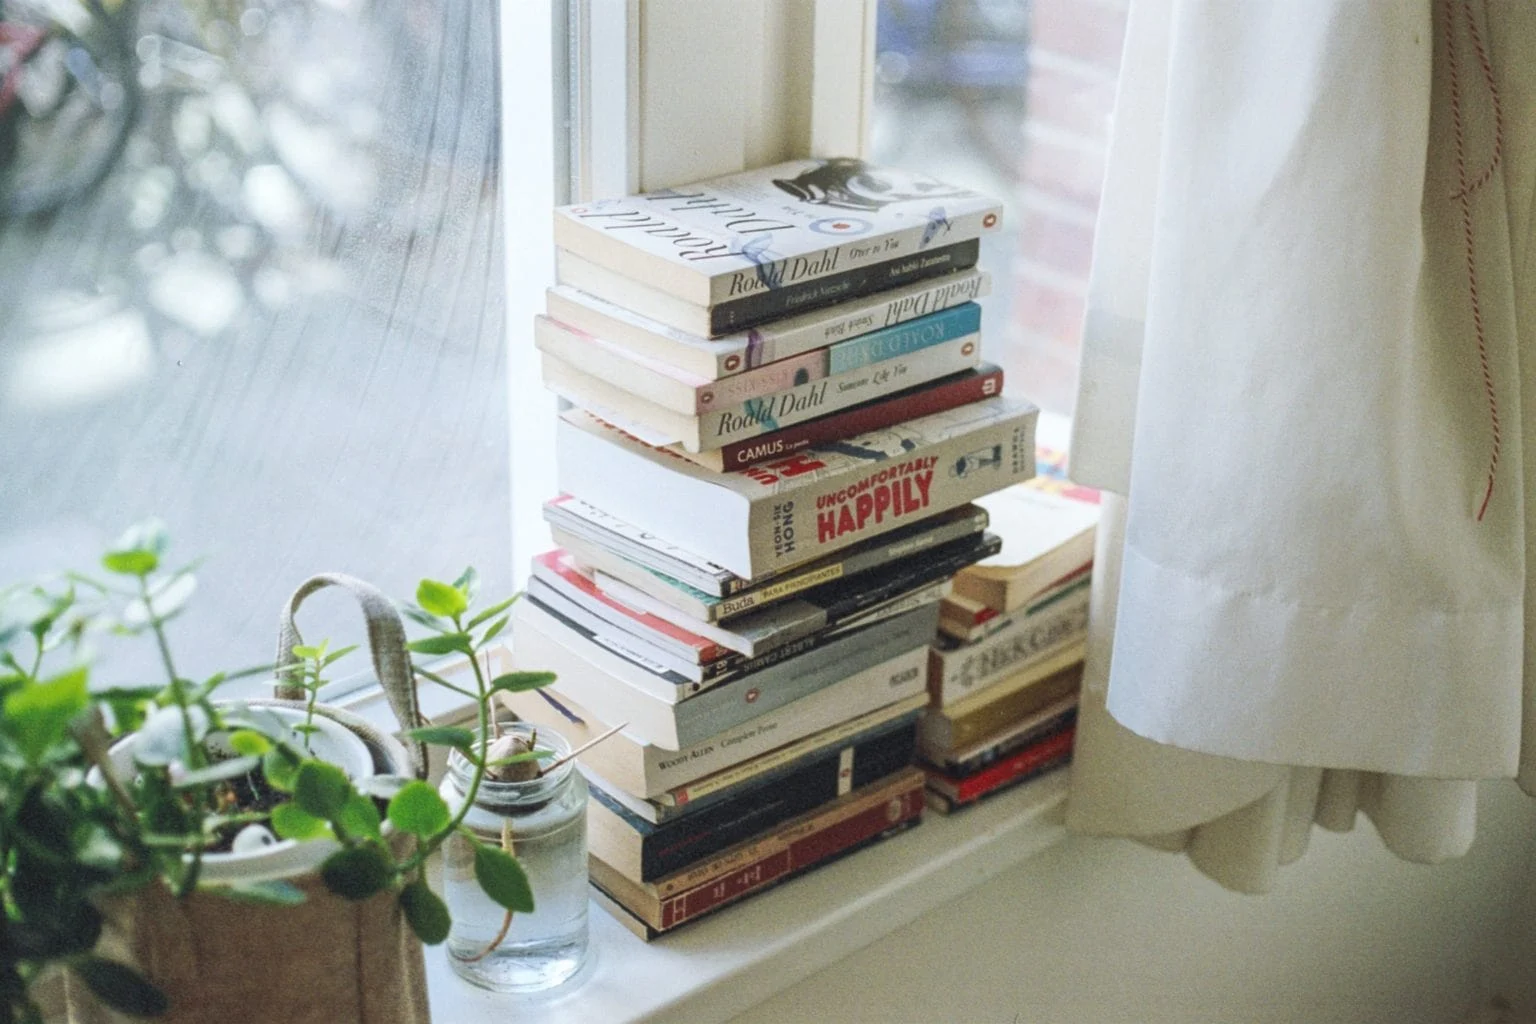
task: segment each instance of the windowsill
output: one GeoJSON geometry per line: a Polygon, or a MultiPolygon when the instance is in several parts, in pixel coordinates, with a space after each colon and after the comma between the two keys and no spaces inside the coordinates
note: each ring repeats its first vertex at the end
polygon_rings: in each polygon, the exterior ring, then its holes
{"type": "Polygon", "coordinates": [[[920,826],[740,903],[647,945],[595,905],[590,907],[591,961],[576,980],[546,995],[515,997],[477,990],[453,974],[441,946],[426,951],[433,1019],[465,1024],[500,1024],[508,1020],[579,1024],[651,1021],[725,1022],[1064,839],[1061,810],[1067,787],[1067,773],[1059,771],[950,817],[928,812],[920,826]]]}
{"type": "MultiPolygon", "coordinates": [[[[425,952],[433,1019],[461,1024],[502,1024],[509,1019],[549,1024],[625,1024],[644,1021],[722,1022],[738,1015],[953,900],[1065,838],[1062,816],[1069,772],[1057,771],[949,817],[928,810],[921,825],[730,907],[650,943],[644,943],[595,904],[590,905],[591,953],[588,964],[573,981],[539,997],[486,993],[454,975],[440,946],[425,952]]],[[[463,697],[426,682],[419,689],[421,712],[429,720],[445,725],[469,716],[463,697]]],[[[346,706],[383,729],[397,727],[376,684],[345,699],[346,706]]],[[[468,668],[464,662],[437,667],[452,678],[468,668]]],[[[500,663],[509,653],[499,646],[492,657],[500,663]]]]}

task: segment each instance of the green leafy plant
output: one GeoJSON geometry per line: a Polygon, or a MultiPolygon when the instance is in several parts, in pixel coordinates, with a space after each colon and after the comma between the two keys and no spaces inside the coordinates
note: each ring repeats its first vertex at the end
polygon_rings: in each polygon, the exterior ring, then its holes
{"type": "MultiPolygon", "coordinates": [[[[258,666],[199,679],[184,677],[173,657],[167,629],[196,589],[194,565],[165,569],[166,531],[157,521],[129,529],[101,560],[105,580],[77,574],[0,591],[0,862],[0,1024],[41,1021],[28,987],[48,969],[68,969],[108,1006],[139,1017],[164,1013],[167,998],[132,966],[104,959],[94,952],[103,924],[100,900],[157,882],[179,897],[199,890],[204,858],[253,823],[292,840],[334,839],[340,847],[321,864],[319,875],[331,892],[352,901],[395,892],[409,926],[427,944],[442,942],[450,929],[449,911],[425,881],[425,863],[460,827],[486,773],[551,756],[546,750],[496,757],[490,700],[497,691],[537,688],[553,680],[550,673],[514,673],[492,677],[479,657],[506,627],[513,598],[474,611],[476,576],[470,569],[452,584],[423,579],[408,614],[432,632],[409,646],[421,656],[464,655],[472,666],[473,690],[456,684],[421,664],[416,672],[476,700],[478,729],[429,726],[410,731],[409,738],[454,749],[475,771],[463,806],[452,810],[431,785],[404,777],[354,779],[309,751],[323,674],[351,649],[331,650],[327,642],[295,649],[296,662],[276,670],[299,680],[307,696],[304,723],[295,730],[251,708],[214,699],[228,680],[273,672],[273,666],[258,666]],[[90,690],[94,647],[117,636],[142,636],[153,642],[165,679],[163,684],[90,690]],[[132,772],[115,772],[110,746],[134,733],[132,772]],[[213,755],[208,740],[223,735],[228,751],[213,755]],[[392,828],[410,840],[392,847],[386,835],[392,828]]],[[[527,875],[509,851],[473,840],[476,877],[489,897],[510,914],[534,909],[527,875]]],[[[231,897],[277,904],[301,902],[304,893],[286,881],[218,888],[231,897]]]]}

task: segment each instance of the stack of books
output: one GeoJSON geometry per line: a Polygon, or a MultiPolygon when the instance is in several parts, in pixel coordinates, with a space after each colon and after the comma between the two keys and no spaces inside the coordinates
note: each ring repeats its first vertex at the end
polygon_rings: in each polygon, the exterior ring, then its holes
{"type": "Polygon", "coordinates": [[[516,714],[584,742],[622,726],[579,758],[591,785],[589,860],[599,902],[647,939],[921,820],[925,776],[914,760],[932,641],[953,574],[1000,551],[977,499],[1033,475],[1035,407],[1001,396],[1002,370],[980,362],[978,237],[998,224],[996,201],[922,177],[834,159],[795,162],[675,189],[556,210],[559,280],[535,329],[547,385],[571,403],[557,427],[558,495],[544,507],[558,549],[539,556],[514,620],[513,655],[520,666],[559,674],[549,690],[507,697],[516,714]]]}
{"type": "Polygon", "coordinates": [[[929,656],[929,705],[920,722],[920,755],[927,777],[929,806],[945,814],[1064,765],[1070,760],[1086,640],[1094,540],[1099,511],[1098,492],[1066,481],[1062,453],[1040,448],[1037,477],[980,500],[1004,546],[1001,553],[957,573],[951,594],[943,600],[939,635],[929,656]]]}

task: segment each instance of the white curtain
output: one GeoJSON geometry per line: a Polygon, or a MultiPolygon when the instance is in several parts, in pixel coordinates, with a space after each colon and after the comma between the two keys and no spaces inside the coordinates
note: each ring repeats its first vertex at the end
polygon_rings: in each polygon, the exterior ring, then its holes
{"type": "Polygon", "coordinates": [[[1347,830],[1363,811],[1395,854],[1426,862],[1461,855],[1475,834],[1476,779],[1515,776],[1536,792],[1536,606],[1526,565],[1536,507],[1527,504],[1536,436],[1536,353],[1521,355],[1521,340],[1536,343],[1536,275],[1531,244],[1536,190],[1536,2],[1502,0],[1132,0],[1091,284],[1072,452],[1072,477],[1105,490],[1087,673],[1067,824],[1079,832],[1133,836],[1188,855],[1228,887],[1257,892],[1304,849],[1312,824],[1347,830]]]}

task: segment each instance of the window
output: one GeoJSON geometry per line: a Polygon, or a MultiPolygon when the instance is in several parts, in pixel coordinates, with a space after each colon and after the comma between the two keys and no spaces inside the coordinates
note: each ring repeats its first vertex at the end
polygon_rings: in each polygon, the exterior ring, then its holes
{"type": "MultiPolygon", "coordinates": [[[[360,0],[128,0],[116,6],[2,2],[0,6],[0,74],[20,88],[0,98],[0,188],[12,212],[20,196],[41,212],[0,225],[0,465],[0,582],[61,568],[94,569],[97,555],[125,525],[154,513],[169,523],[177,559],[205,556],[197,597],[173,634],[185,672],[198,674],[270,660],[279,605],[304,577],[321,570],[347,571],[407,597],[420,575],[452,575],[473,562],[491,592],[512,586],[496,5],[440,0],[369,4],[360,0]],[[74,9],[68,26],[49,19],[74,9]]],[[[301,623],[310,637],[359,638],[357,612],[327,593],[307,606],[301,623]]],[[[153,678],[152,650],[128,643],[103,664],[126,679],[153,678]]]]}
{"type": "Polygon", "coordinates": [[[1006,369],[1009,392],[1027,396],[1052,413],[1070,414],[1075,397],[1077,355],[1093,234],[1124,27],[1126,0],[879,0],[872,156],[876,161],[910,165],[999,196],[1008,204],[1003,230],[985,241],[981,264],[993,273],[993,292],[986,304],[985,352],[1006,369]]]}

